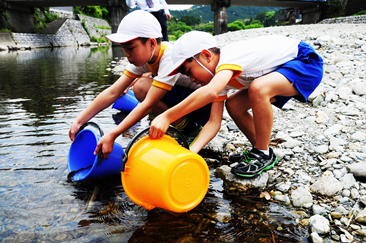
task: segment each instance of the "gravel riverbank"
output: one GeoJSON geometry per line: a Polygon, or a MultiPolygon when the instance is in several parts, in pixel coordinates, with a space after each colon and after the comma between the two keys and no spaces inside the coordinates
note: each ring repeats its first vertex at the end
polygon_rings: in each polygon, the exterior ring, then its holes
{"type": "MultiPolygon", "coordinates": [[[[299,39],[312,45],[324,59],[324,79],[307,103],[302,103],[292,100],[281,110],[273,106],[274,120],[271,145],[280,161],[274,168],[254,179],[242,179],[234,177],[230,172],[230,164],[221,165],[216,172],[216,176],[222,178],[226,193],[233,195],[252,194],[306,211],[299,223],[310,228],[312,242],[364,242],[366,238],[366,76],[366,24],[316,24],[263,28],[232,32],[216,36],[219,47],[232,42],[264,35],[277,34],[299,39]]],[[[205,147],[227,156],[250,148],[250,144],[242,133],[236,129],[231,118],[226,113],[219,134],[205,147]]],[[[121,73],[127,63],[126,58],[111,63],[111,72],[121,73]]]]}

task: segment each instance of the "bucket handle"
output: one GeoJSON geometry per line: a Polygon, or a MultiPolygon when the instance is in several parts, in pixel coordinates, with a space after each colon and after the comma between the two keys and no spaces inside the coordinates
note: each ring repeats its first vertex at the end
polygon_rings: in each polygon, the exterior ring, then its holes
{"type": "MultiPolygon", "coordinates": [[[[127,146],[123,155],[122,156],[121,161],[122,159],[122,164],[121,171],[124,172],[125,170],[125,166],[128,159],[128,153],[132,146],[137,140],[141,135],[149,131],[150,127],[147,127],[135,135],[132,140],[131,140],[127,146]]],[[[174,127],[170,126],[167,131],[167,132],[169,131],[174,133],[178,135],[179,139],[183,142],[183,147],[189,149],[189,145],[186,139],[183,134],[176,129],[174,127]]]]}
{"type": "MultiPolygon", "coordinates": [[[[78,132],[75,135],[76,138],[76,135],[80,132],[86,127],[89,125],[92,126],[98,130],[101,137],[104,136],[104,132],[102,130],[99,126],[99,125],[93,122],[87,122],[85,123],[80,127],[78,132]]],[[[97,165],[100,165],[102,161],[103,157],[103,153],[101,148],[97,155],[98,157],[97,165]]]]}

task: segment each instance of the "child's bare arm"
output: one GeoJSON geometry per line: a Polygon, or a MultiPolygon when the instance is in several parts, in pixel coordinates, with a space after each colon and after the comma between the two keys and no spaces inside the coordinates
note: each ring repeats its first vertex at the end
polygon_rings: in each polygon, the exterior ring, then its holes
{"type": "Polygon", "coordinates": [[[72,142],[74,141],[75,135],[78,131],[81,125],[82,125],[88,121],[97,114],[104,109],[108,107],[119,98],[124,91],[134,79],[129,77],[123,74],[114,84],[109,87],[99,94],[87,108],[81,113],[79,115],[74,121],[71,127],[69,132],[69,136],[72,142]]]}
{"type": "Polygon", "coordinates": [[[216,99],[227,84],[230,80],[234,72],[230,70],[223,70],[216,74],[214,78],[206,85],[196,90],[190,95],[178,104],[158,116],[152,121],[151,126],[149,133],[150,137],[154,138],[163,136],[171,123],[191,112],[200,108],[210,103],[216,99]]]}
{"type": "Polygon", "coordinates": [[[129,128],[131,127],[152,111],[152,110],[162,98],[166,94],[167,90],[157,87],[151,86],[143,102],[139,103],[118,126],[103,136],[99,141],[95,150],[95,154],[97,154],[101,148],[102,149],[104,158],[107,159],[109,154],[112,152],[114,142],[117,137],[129,128]]]}
{"type": "Polygon", "coordinates": [[[197,153],[210,141],[213,139],[220,129],[222,120],[224,106],[224,102],[220,102],[216,102],[212,103],[210,117],[209,121],[206,124],[202,129],[197,139],[194,143],[190,148],[191,151],[197,153]]]}

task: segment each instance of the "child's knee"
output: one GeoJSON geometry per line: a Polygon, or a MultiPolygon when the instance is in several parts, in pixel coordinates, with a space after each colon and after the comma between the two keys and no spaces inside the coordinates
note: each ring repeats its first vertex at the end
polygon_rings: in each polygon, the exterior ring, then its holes
{"type": "Polygon", "coordinates": [[[152,80],[151,78],[141,77],[134,83],[133,88],[134,93],[136,98],[137,98],[141,103],[143,99],[144,100],[148,91],[151,86],[152,82],[152,80]]]}
{"type": "Polygon", "coordinates": [[[267,95],[268,93],[268,87],[262,85],[262,83],[255,80],[250,84],[250,86],[248,90],[249,99],[252,100],[256,98],[261,99],[267,95]]]}

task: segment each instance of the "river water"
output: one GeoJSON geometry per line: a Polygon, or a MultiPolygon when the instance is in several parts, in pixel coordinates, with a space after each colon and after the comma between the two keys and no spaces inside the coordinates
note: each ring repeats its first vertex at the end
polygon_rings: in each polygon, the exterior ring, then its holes
{"type": "MultiPolygon", "coordinates": [[[[269,202],[252,197],[231,197],[223,193],[222,180],[214,177],[214,167],[220,164],[220,158],[210,165],[211,176],[209,190],[204,199],[196,208],[187,213],[179,214],[157,208],[149,211],[133,203],[125,194],[119,174],[105,178],[84,182],[71,182],[67,180],[67,161],[70,145],[68,131],[72,122],[100,92],[114,82],[118,78],[105,69],[112,66],[111,61],[121,58],[121,50],[115,47],[92,48],[69,48],[42,49],[20,52],[0,52],[0,241],[5,242],[307,242],[308,229],[299,225],[300,216],[290,209],[275,202],[269,202]]],[[[126,115],[109,107],[91,120],[100,125],[103,131],[108,132],[126,115]]],[[[148,117],[144,119],[116,139],[125,148],[133,135],[148,125],[148,117]]]]}

